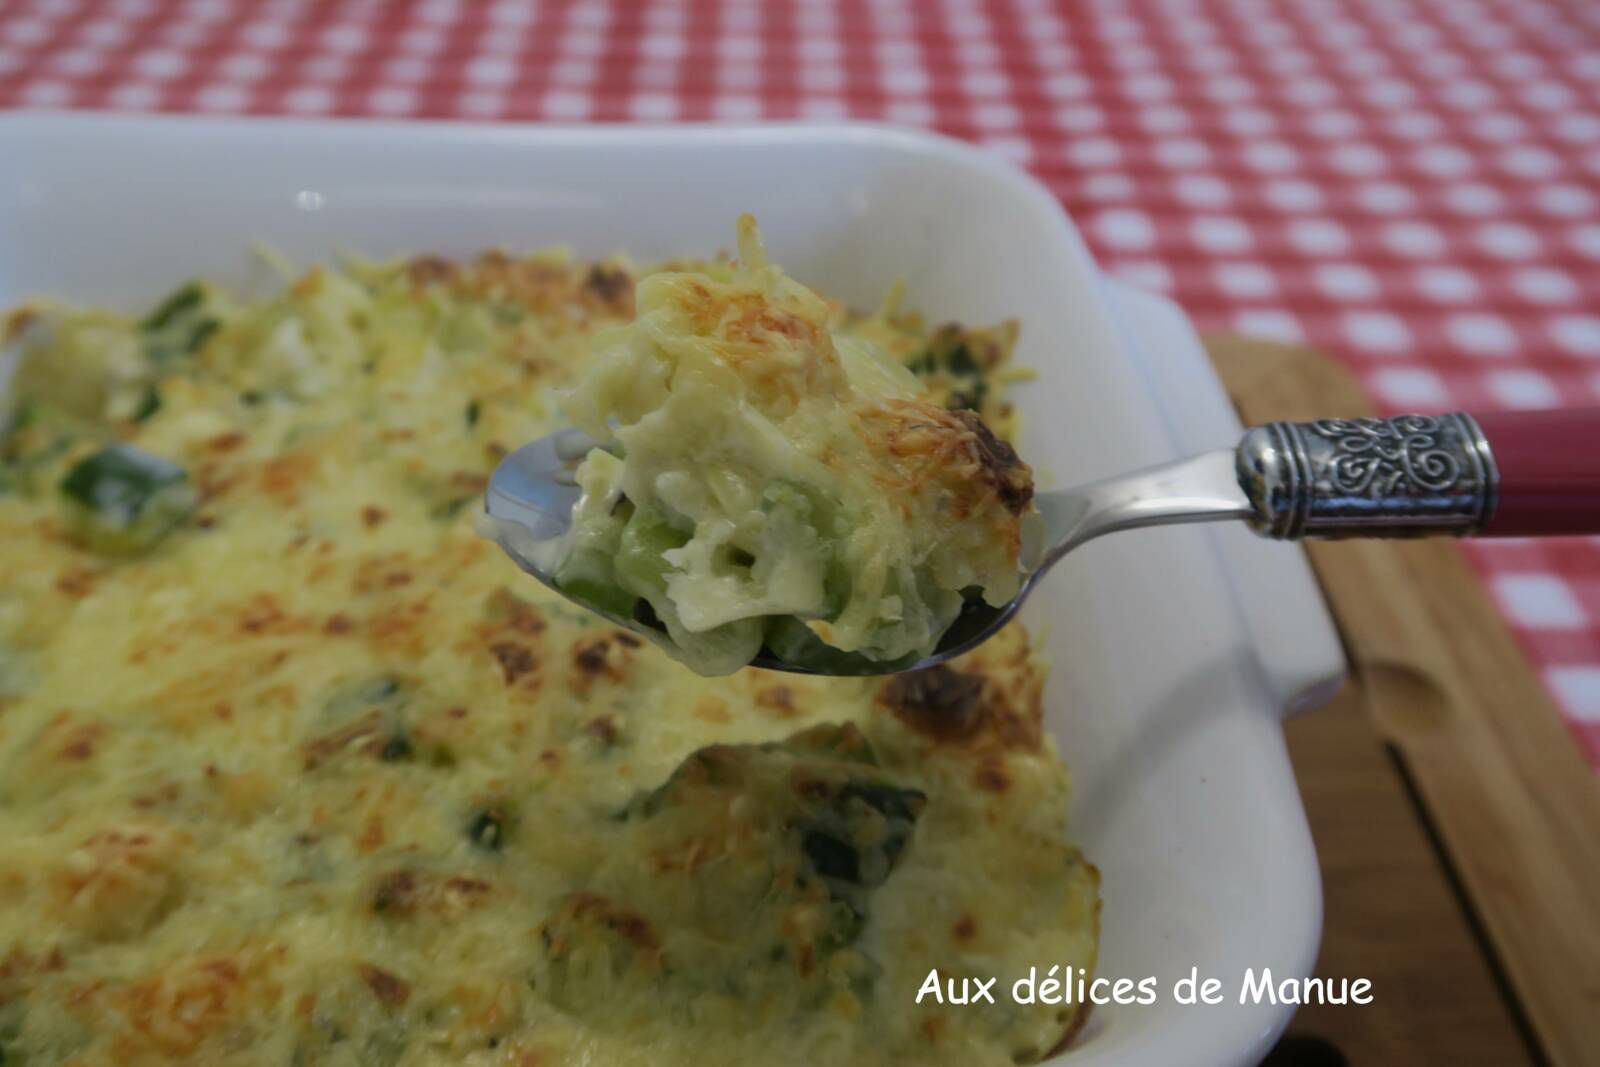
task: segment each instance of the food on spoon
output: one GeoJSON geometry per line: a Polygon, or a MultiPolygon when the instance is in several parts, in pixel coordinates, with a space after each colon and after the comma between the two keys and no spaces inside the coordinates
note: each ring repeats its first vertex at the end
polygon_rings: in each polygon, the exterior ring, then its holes
{"type": "MultiPolygon", "coordinates": [[[[765,645],[783,660],[820,667],[843,652],[892,669],[930,654],[972,594],[1000,607],[1018,592],[1023,525],[1032,513],[1032,472],[975,411],[941,403],[909,368],[861,336],[842,333],[834,307],[767,261],[754,219],[739,219],[739,260],[731,271],[682,270],[652,274],[638,283],[634,321],[598,336],[591,370],[565,398],[564,410],[578,426],[606,443],[587,456],[576,474],[582,491],[555,575],[559,588],[615,616],[654,618],[666,629],[668,650],[701,674],[725,674],[746,665],[765,645]]],[[[977,367],[960,345],[948,343],[924,356],[957,377],[977,367]]]]}

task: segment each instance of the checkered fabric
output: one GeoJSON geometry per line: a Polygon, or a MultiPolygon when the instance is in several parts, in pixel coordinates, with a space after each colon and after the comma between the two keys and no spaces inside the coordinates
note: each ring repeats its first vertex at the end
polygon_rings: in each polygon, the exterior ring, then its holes
{"type": "MultiPolygon", "coordinates": [[[[1592,0],[1118,0],[658,0],[605,3],[592,0],[0,0],[0,106],[509,120],[675,120],[860,117],[926,126],[980,142],[1036,173],[1062,200],[1110,272],[1177,298],[1202,328],[1312,343],[1348,362],[1388,410],[1600,404],[1600,6],[1592,0]]],[[[1468,550],[1595,762],[1600,765],[1600,539],[1472,544],[1468,550]]]]}

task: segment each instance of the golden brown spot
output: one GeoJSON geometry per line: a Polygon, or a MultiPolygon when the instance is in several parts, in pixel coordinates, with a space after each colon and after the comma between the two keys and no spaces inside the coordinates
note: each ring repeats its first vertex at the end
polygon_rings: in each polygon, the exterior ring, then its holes
{"type": "Polygon", "coordinates": [[[368,621],[367,630],[373,641],[403,654],[420,655],[428,632],[425,627],[431,608],[431,597],[424,596],[374,614],[368,621]]]}
{"type": "Polygon", "coordinates": [[[24,306],[13,310],[5,321],[4,328],[0,330],[0,341],[8,342],[20,336],[39,316],[39,311],[35,308],[24,306]]]}
{"type": "Polygon", "coordinates": [[[343,634],[348,632],[353,628],[354,624],[350,618],[342,613],[335,613],[328,618],[323,627],[324,633],[331,635],[343,634]]]}
{"type": "Polygon", "coordinates": [[[57,753],[59,759],[72,762],[84,762],[93,757],[98,740],[106,733],[106,728],[100,723],[86,723],[71,730],[57,753]]]}
{"type": "Polygon", "coordinates": [[[52,947],[48,953],[42,954],[30,952],[19,947],[13,947],[4,958],[0,958],[0,986],[15,979],[35,975],[60,971],[65,967],[65,959],[58,947],[52,947]]]}
{"type": "Polygon", "coordinates": [[[598,717],[586,723],[583,729],[584,733],[596,739],[605,747],[613,747],[618,741],[620,736],[618,727],[613,717],[607,715],[598,717]]]}
{"type": "Polygon", "coordinates": [[[242,475],[237,472],[223,475],[212,462],[201,462],[196,468],[194,474],[194,483],[200,499],[205,502],[209,502],[223,495],[241,480],[242,475]]]}
{"type": "Polygon", "coordinates": [[[122,993],[123,1013],[144,1041],[168,1059],[180,1059],[191,1062],[199,1058],[195,1054],[204,1039],[227,1026],[241,982],[240,968],[231,960],[223,959],[194,964],[187,972],[164,972],[126,988],[122,993]]]}
{"type": "Polygon", "coordinates": [[[148,810],[157,806],[174,802],[180,794],[180,790],[177,784],[169,782],[150,792],[138,795],[132,801],[134,807],[144,810],[148,810]]]}
{"type": "Polygon", "coordinates": [[[383,588],[396,588],[409,584],[413,579],[410,559],[404,552],[368,555],[357,564],[352,584],[353,590],[359,594],[367,594],[383,588]]]}
{"type": "Polygon", "coordinates": [[[602,637],[581,639],[574,644],[573,662],[580,672],[593,675],[604,671],[607,665],[607,652],[609,648],[609,641],[602,637]]]}
{"type": "Polygon", "coordinates": [[[1031,470],[1021,459],[1010,444],[998,438],[976,412],[961,410],[952,413],[972,434],[980,469],[984,478],[991,484],[1002,504],[1013,514],[1020,515],[1031,502],[1034,490],[1031,470]]]}
{"type": "Polygon", "coordinates": [[[531,635],[541,633],[547,626],[541,614],[535,606],[503,587],[499,587],[487,598],[486,611],[489,620],[497,626],[503,626],[517,632],[531,635]]]}
{"type": "Polygon", "coordinates": [[[388,512],[381,508],[373,505],[367,505],[362,508],[361,517],[363,524],[369,529],[374,529],[381,525],[389,517],[388,512]]]}
{"type": "Polygon", "coordinates": [[[1003,765],[998,759],[986,759],[979,767],[974,775],[974,781],[978,788],[991,793],[1002,794],[1008,790],[1011,783],[1003,765]]]}
{"type": "Polygon", "coordinates": [[[374,813],[369,815],[357,844],[363,852],[371,852],[382,846],[386,840],[386,833],[384,821],[380,814],[374,813]]]}
{"type": "Polygon", "coordinates": [[[997,693],[995,701],[991,707],[989,719],[992,733],[1004,748],[1032,751],[1039,749],[1041,738],[1040,719],[1036,708],[1032,714],[1023,714],[1016,711],[1004,693],[997,693]]]}
{"type": "Polygon", "coordinates": [[[713,723],[723,724],[733,721],[726,701],[718,697],[707,695],[699,698],[692,709],[692,713],[696,718],[713,723]]]}
{"type": "Polygon", "coordinates": [[[977,930],[976,920],[970,914],[962,914],[952,928],[952,935],[955,941],[962,943],[970,942],[975,938],[977,930]]]}
{"type": "Polygon", "coordinates": [[[373,913],[399,916],[409,915],[416,909],[419,885],[417,874],[412,871],[402,869],[391,872],[381,877],[374,887],[371,898],[373,913]]]}
{"type": "Polygon", "coordinates": [[[339,729],[317,737],[306,743],[303,749],[305,770],[314,770],[333,757],[353,747],[360,747],[375,754],[382,748],[383,716],[381,711],[374,709],[359,719],[339,729]]]}
{"type": "Polygon", "coordinates": [[[514,642],[496,642],[490,646],[490,651],[500,665],[506,685],[512,685],[520,678],[536,669],[537,659],[531,650],[524,645],[514,642]]]}
{"type": "Polygon", "coordinates": [[[258,594],[241,615],[239,626],[242,632],[252,634],[259,634],[270,629],[275,629],[288,618],[271,594],[258,594]]]}
{"type": "Polygon", "coordinates": [[[320,290],[324,281],[324,270],[320,267],[313,267],[298,279],[291,287],[291,292],[295,297],[303,299],[316,295],[320,290]]]}
{"type": "Polygon", "coordinates": [[[754,698],[757,705],[775,712],[779,718],[792,717],[796,712],[792,689],[785,685],[772,685],[757,691],[754,698]]]}
{"type": "Polygon", "coordinates": [[[617,631],[613,636],[618,643],[625,648],[634,649],[641,647],[642,643],[641,639],[632,634],[625,631],[617,631]]]}
{"type": "Polygon", "coordinates": [[[594,264],[589,269],[582,283],[582,292],[591,297],[605,309],[621,317],[632,317],[634,313],[633,297],[634,293],[633,280],[626,270],[619,267],[594,264]]]}
{"type": "Polygon", "coordinates": [[[245,442],[246,438],[244,434],[235,431],[216,435],[205,442],[206,447],[211,451],[218,453],[225,453],[235,450],[245,442]]]}
{"type": "Polygon", "coordinates": [[[240,978],[240,970],[237,964],[230,958],[222,958],[204,962],[200,965],[200,970],[227,983],[237,983],[240,978]]]}
{"type": "Polygon", "coordinates": [[[427,286],[452,280],[456,272],[456,266],[445,258],[431,254],[416,257],[408,262],[405,269],[409,279],[418,286],[427,286]]]}
{"type": "Polygon", "coordinates": [[[364,982],[382,1004],[391,1008],[398,1008],[405,1004],[410,994],[410,987],[408,983],[388,972],[371,964],[360,964],[359,971],[364,982]]]}
{"type": "Polygon", "coordinates": [[[55,586],[58,591],[67,596],[81,598],[92,592],[96,575],[94,571],[80,567],[69,567],[57,577],[55,586]]]}
{"type": "Polygon", "coordinates": [[[907,726],[937,741],[956,742],[972,736],[984,723],[987,713],[983,699],[984,679],[979,676],[963,673],[942,664],[925,669],[894,675],[879,694],[879,701],[887,706],[907,726]]]}
{"type": "Polygon", "coordinates": [[[300,484],[311,476],[318,465],[318,458],[314,453],[298,452],[273,457],[263,465],[260,477],[262,486],[266,492],[287,502],[293,502],[300,484]]]}
{"type": "Polygon", "coordinates": [[[951,411],[921,398],[895,399],[863,406],[853,412],[863,439],[879,454],[880,463],[875,473],[876,482],[890,498],[905,502],[936,487],[949,495],[945,505],[956,520],[993,508],[1000,513],[1000,533],[1006,534],[1015,545],[1019,540],[1016,518],[1032,498],[1032,472],[1005,443],[996,438],[981,418],[971,411],[951,411]]]}
{"type": "Polygon", "coordinates": [[[624,679],[633,654],[631,648],[616,639],[616,631],[606,634],[589,635],[580,638],[572,644],[572,660],[577,672],[573,680],[575,688],[581,692],[586,690],[601,676],[618,682],[624,679]]]}
{"type": "Polygon", "coordinates": [[[571,895],[563,909],[576,919],[596,919],[640,950],[656,950],[659,946],[659,939],[648,920],[637,913],[621,907],[601,895],[585,892],[578,892],[571,895]]]}
{"type": "Polygon", "coordinates": [[[680,302],[686,315],[691,320],[697,333],[709,333],[716,325],[721,316],[721,311],[714,296],[704,283],[697,278],[690,278],[685,281],[680,302]]]}
{"type": "Polygon", "coordinates": [[[487,894],[491,888],[490,883],[480,879],[461,876],[455,876],[446,881],[445,888],[448,892],[467,898],[474,898],[487,894]]]}
{"type": "Polygon", "coordinates": [[[831,793],[831,789],[827,782],[812,776],[802,769],[796,769],[791,776],[791,786],[797,795],[808,800],[826,800],[831,793]]]}

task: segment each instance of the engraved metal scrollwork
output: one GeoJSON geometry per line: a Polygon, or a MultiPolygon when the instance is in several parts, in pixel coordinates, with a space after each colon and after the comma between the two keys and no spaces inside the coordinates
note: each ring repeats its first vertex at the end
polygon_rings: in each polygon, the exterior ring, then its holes
{"type": "Polygon", "coordinates": [[[1330,470],[1330,481],[1336,489],[1347,493],[1378,497],[1405,491],[1443,491],[1460,479],[1461,464],[1443,442],[1439,418],[1410,415],[1388,420],[1371,418],[1315,420],[1310,429],[1333,441],[1335,453],[1330,470]]]}
{"type": "Polygon", "coordinates": [[[1323,419],[1308,423],[1274,423],[1249,430],[1238,452],[1238,475],[1256,511],[1255,526],[1271,536],[1282,538],[1323,537],[1358,534],[1377,526],[1399,526],[1419,535],[1438,533],[1465,534],[1481,528],[1493,514],[1497,477],[1491,453],[1476,422],[1469,415],[1460,413],[1438,416],[1404,415],[1393,418],[1323,419]]]}

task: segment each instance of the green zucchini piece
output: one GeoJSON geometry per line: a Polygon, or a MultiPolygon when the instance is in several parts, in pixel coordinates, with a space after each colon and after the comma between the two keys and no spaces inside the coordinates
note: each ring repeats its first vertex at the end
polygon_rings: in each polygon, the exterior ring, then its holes
{"type": "Polygon", "coordinates": [[[565,595],[587,606],[621,619],[631,619],[638,598],[611,583],[578,575],[572,576],[557,575],[557,586],[565,595]]]}
{"type": "Polygon", "coordinates": [[[554,577],[556,586],[566,595],[586,605],[620,618],[627,619],[632,617],[637,596],[619,587],[613,570],[611,558],[601,549],[583,546],[571,553],[561,564],[554,577]]]}
{"type": "Polygon", "coordinates": [[[667,551],[683,547],[690,539],[690,535],[672,527],[656,512],[642,508],[635,511],[622,531],[618,553],[614,564],[618,582],[623,588],[647,597],[656,598],[666,596],[666,576],[673,568],[662,556],[667,551]]]}
{"type": "Polygon", "coordinates": [[[673,642],[668,651],[702,675],[727,674],[747,663],[761,648],[764,620],[760,618],[737,619],[701,632],[691,632],[683,628],[667,593],[667,576],[675,568],[663,558],[664,553],[688,543],[689,535],[669,525],[661,515],[648,509],[636,509],[623,528],[613,566],[618,587],[645,600],[673,642]]]}
{"type": "Polygon", "coordinates": [[[81,461],[69,471],[59,486],[67,506],[68,527],[93,550],[108,555],[132,555],[148,551],[191,513],[198,499],[181,466],[123,443],[104,448],[81,461]]]}

